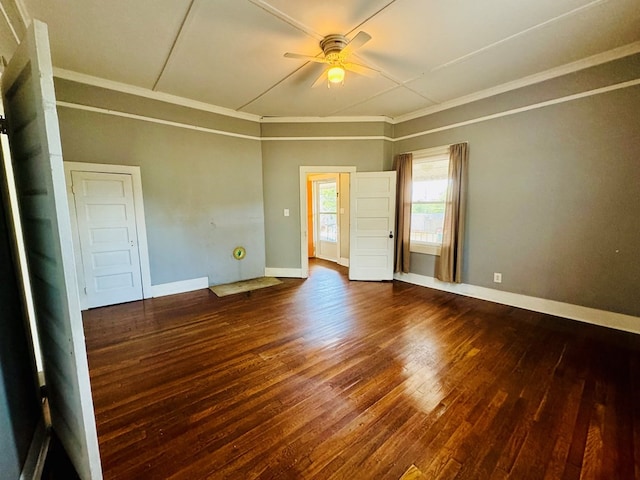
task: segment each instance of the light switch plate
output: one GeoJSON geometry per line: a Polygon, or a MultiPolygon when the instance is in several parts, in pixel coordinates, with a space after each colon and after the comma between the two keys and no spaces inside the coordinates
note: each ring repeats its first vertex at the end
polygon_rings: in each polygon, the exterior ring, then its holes
{"type": "Polygon", "coordinates": [[[286,217],[290,216],[290,212],[289,209],[284,209],[284,216],[286,217]]]}

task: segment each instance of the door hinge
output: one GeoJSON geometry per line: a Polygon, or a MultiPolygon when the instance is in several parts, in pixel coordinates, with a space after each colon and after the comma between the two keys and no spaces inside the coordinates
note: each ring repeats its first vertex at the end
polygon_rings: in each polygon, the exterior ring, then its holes
{"type": "Polygon", "coordinates": [[[8,134],[7,125],[7,121],[5,117],[0,115],[0,133],[3,134],[8,134]]]}

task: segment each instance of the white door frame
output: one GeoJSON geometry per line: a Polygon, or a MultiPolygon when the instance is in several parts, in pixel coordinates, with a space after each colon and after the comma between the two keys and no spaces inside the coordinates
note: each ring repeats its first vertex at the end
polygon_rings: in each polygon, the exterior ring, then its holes
{"type": "Polygon", "coordinates": [[[64,162],[65,177],[70,215],[76,264],[78,266],[77,271],[80,302],[82,310],[86,310],[88,306],[88,298],[83,288],[86,284],[82,267],[82,260],[77,220],[77,213],[72,190],[71,171],[126,174],[131,175],[133,191],[136,225],[142,282],[142,292],[145,299],[152,298],[149,259],[142,191],[141,175],[139,166],[130,166],[76,162],[64,162]]]}
{"type": "Polygon", "coordinates": [[[300,214],[301,236],[301,278],[309,278],[308,246],[307,195],[307,175],[321,173],[356,173],[356,166],[300,166],[300,214]]]}

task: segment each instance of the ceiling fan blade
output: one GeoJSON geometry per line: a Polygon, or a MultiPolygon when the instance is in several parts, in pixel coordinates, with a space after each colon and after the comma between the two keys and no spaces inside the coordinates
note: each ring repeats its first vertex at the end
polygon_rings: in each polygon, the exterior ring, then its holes
{"type": "Polygon", "coordinates": [[[321,57],[316,57],[288,52],[284,54],[284,57],[291,58],[300,59],[313,62],[320,63],[327,63],[326,59],[321,57]]]}
{"type": "Polygon", "coordinates": [[[363,31],[360,31],[344,48],[341,53],[345,56],[349,54],[353,51],[359,48],[369,41],[372,37],[367,33],[363,31]]]}
{"type": "Polygon", "coordinates": [[[364,65],[353,63],[344,63],[343,66],[346,70],[365,76],[370,77],[374,77],[380,74],[380,71],[370,67],[364,65]]]}
{"type": "Polygon", "coordinates": [[[327,81],[327,73],[328,69],[325,69],[321,74],[315,81],[312,86],[312,88],[314,88],[327,81]]]}

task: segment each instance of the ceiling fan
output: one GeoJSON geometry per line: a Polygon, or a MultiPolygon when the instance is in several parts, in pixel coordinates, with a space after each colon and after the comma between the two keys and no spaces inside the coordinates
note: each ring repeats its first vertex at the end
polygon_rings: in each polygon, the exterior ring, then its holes
{"type": "Polygon", "coordinates": [[[361,47],[371,39],[370,35],[363,31],[361,31],[349,41],[344,35],[336,34],[331,34],[324,37],[320,42],[320,47],[322,48],[324,56],[318,57],[286,52],[284,56],[288,58],[295,58],[317,63],[323,63],[328,65],[321,75],[317,78],[312,87],[316,87],[326,79],[328,80],[328,87],[332,84],[344,84],[345,71],[349,71],[357,74],[368,76],[375,76],[381,72],[362,63],[356,63],[348,60],[349,55],[355,50],[361,47]]]}

